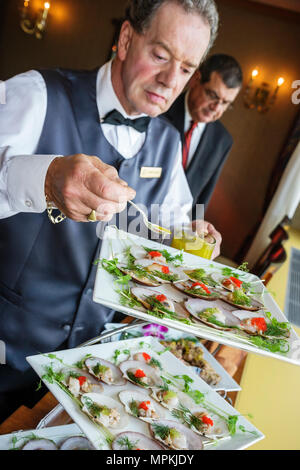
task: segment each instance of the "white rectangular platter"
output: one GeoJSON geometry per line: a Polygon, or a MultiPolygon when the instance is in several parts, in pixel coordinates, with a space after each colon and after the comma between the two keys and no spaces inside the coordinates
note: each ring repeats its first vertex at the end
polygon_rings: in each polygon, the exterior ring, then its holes
{"type": "MultiPolygon", "coordinates": [[[[239,336],[229,331],[221,331],[200,323],[189,325],[173,319],[154,317],[137,309],[123,305],[120,301],[120,295],[117,290],[113,275],[107,272],[101,265],[101,259],[111,259],[124,256],[124,251],[132,245],[142,246],[156,250],[167,249],[170,254],[175,255],[181,253],[180,251],[168,246],[118,230],[113,227],[108,226],[104,233],[94,288],[93,299],[96,302],[115,310],[151,323],[155,322],[181,331],[191,335],[248,351],[282,360],[300,366],[300,339],[292,327],[288,341],[288,351],[283,353],[270,351],[254,344],[246,337],[239,336]]],[[[258,288],[264,290],[263,301],[267,309],[278,322],[289,322],[271,296],[267,291],[258,277],[250,273],[234,270],[238,273],[243,275],[246,282],[257,282],[258,288]]],[[[209,271],[213,270],[221,272],[222,268],[229,268],[219,263],[204,259],[186,252],[182,252],[184,265],[193,268],[203,268],[209,271]]],[[[174,300],[180,301],[184,299],[184,295],[168,284],[159,286],[159,291],[174,300]]]]}
{"type": "MultiPolygon", "coordinates": [[[[80,348],[78,348],[51,353],[51,358],[46,354],[27,357],[29,363],[41,378],[45,373],[45,367],[51,364],[54,370],[58,372],[64,367],[61,362],[70,365],[74,364],[88,354],[112,361],[115,355],[116,350],[122,352],[118,357],[118,364],[128,358],[128,350],[132,353],[138,351],[150,353],[164,351],[159,357],[164,370],[173,375],[188,375],[192,380],[191,390],[199,390],[205,396],[205,400],[218,409],[225,416],[237,415],[236,433],[232,436],[227,437],[215,444],[207,446],[208,450],[221,449],[227,450],[244,449],[262,439],[264,435],[253,426],[245,417],[238,414],[234,408],[190,369],[168,351],[153,337],[145,337],[142,342],[140,338],[108,343],[80,348]]],[[[100,429],[81,410],[75,401],[56,384],[44,380],[45,384],[65,409],[70,416],[97,449],[110,449],[100,429]]],[[[117,431],[112,431],[115,435],[122,431],[130,430],[143,433],[150,437],[148,424],[129,415],[127,426],[117,431]]],[[[104,384],[104,394],[118,401],[118,393],[122,390],[142,390],[130,382],[126,382],[123,386],[109,386],[104,384]]],[[[167,419],[175,419],[167,409],[165,413],[167,419]]],[[[142,392],[148,393],[147,389],[142,392]]]]}
{"type": "MultiPolygon", "coordinates": [[[[216,391],[224,391],[228,392],[233,391],[240,391],[241,389],[240,385],[236,382],[214,357],[198,340],[197,343],[197,347],[200,347],[203,351],[203,357],[219,376],[221,377],[219,382],[215,385],[209,384],[212,389],[216,391]]],[[[168,331],[163,333],[164,340],[168,341],[172,339],[173,340],[184,338],[190,338],[191,336],[174,329],[172,329],[165,327],[168,331]]],[[[109,331],[119,327],[124,326],[124,324],[112,323],[104,324],[104,328],[109,331]]],[[[130,329],[130,333],[135,334],[140,336],[144,336],[145,330],[143,327],[137,327],[131,330],[130,329]]],[[[121,340],[121,333],[114,335],[111,339],[111,341],[117,341],[121,340]]],[[[192,369],[197,369],[196,367],[192,367],[192,369]]],[[[151,327],[151,324],[148,325],[151,327]]],[[[154,334],[151,336],[155,336],[154,334]]]]}
{"type": "Polygon", "coordinates": [[[84,436],[84,433],[80,430],[76,424],[71,424],[67,425],[50,427],[42,429],[36,429],[25,431],[20,431],[9,434],[4,435],[0,435],[0,450],[9,450],[18,449],[22,447],[32,436],[37,437],[44,439],[48,439],[52,441],[59,447],[65,439],[74,436],[84,436]]]}

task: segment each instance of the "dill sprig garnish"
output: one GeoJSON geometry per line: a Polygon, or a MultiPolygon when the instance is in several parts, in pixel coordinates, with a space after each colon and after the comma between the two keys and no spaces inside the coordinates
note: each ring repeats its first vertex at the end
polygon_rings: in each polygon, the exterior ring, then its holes
{"type": "Polygon", "coordinates": [[[201,431],[203,427],[203,422],[198,417],[191,413],[191,411],[187,408],[184,405],[180,404],[178,409],[174,409],[171,414],[189,427],[194,427],[199,431],[201,431]]]}
{"type": "Polygon", "coordinates": [[[132,450],[135,449],[139,441],[140,440],[138,440],[134,442],[130,441],[128,437],[125,436],[118,439],[117,442],[120,446],[124,447],[128,450],[132,450]]]}
{"type": "Polygon", "coordinates": [[[163,440],[164,440],[168,437],[170,433],[170,429],[168,426],[159,424],[157,423],[152,423],[151,425],[155,434],[163,440]]]}

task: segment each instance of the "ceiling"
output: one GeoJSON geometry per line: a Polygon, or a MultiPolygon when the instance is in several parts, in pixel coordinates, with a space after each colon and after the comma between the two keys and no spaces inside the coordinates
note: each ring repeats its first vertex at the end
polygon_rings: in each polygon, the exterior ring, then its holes
{"type": "Polygon", "coordinates": [[[258,3],[275,7],[295,12],[300,13],[300,0],[249,0],[252,2],[258,3]]]}

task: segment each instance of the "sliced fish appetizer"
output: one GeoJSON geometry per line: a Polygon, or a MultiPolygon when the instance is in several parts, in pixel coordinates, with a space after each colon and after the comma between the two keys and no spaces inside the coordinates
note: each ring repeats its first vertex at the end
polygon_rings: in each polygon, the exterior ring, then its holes
{"type": "Polygon", "coordinates": [[[130,250],[131,255],[137,260],[142,259],[150,259],[155,262],[157,262],[161,264],[166,264],[167,262],[166,258],[163,256],[161,252],[156,250],[146,249],[140,246],[132,246],[130,250]]]}
{"type": "Polygon", "coordinates": [[[63,382],[74,396],[77,397],[85,393],[93,392],[98,393],[103,393],[103,387],[101,383],[97,379],[87,372],[80,369],[73,367],[75,368],[63,368],[62,372],[64,376],[63,382]]]}
{"type": "Polygon", "coordinates": [[[115,450],[165,450],[164,446],[143,434],[135,432],[130,431],[126,431],[117,435],[114,440],[112,444],[112,449],[115,450]]]}
{"type": "Polygon", "coordinates": [[[119,393],[119,399],[123,404],[125,408],[126,412],[141,420],[156,419],[165,417],[163,411],[159,405],[147,395],[139,391],[125,390],[119,393]]]}
{"type": "Polygon", "coordinates": [[[189,311],[191,315],[199,321],[208,325],[214,328],[222,330],[229,330],[234,327],[238,327],[240,324],[240,320],[227,310],[226,310],[218,303],[213,303],[209,301],[200,299],[190,299],[185,302],[185,308],[189,311]]]}
{"type": "Polygon", "coordinates": [[[112,363],[108,361],[101,358],[95,357],[90,357],[85,360],[85,364],[90,374],[97,378],[99,380],[109,385],[123,385],[127,382],[122,378],[122,374],[119,368],[112,363]]]}
{"type": "Polygon", "coordinates": [[[215,300],[219,298],[220,298],[220,293],[217,292],[210,287],[201,282],[197,281],[193,282],[194,281],[189,281],[185,282],[177,282],[173,284],[177,289],[186,294],[192,297],[204,299],[209,300],[215,300]]]}
{"type": "Polygon", "coordinates": [[[243,292],[247,293],[249,289],[249,283],[244,282],[236,277],[232,276],[225,276],[220,273],[211,273],[211,277],[216,284],[222,288],[228,291],[232,292],[237,289],[241,289],[244,291],[243,292]]]}
{"type": "Polygon", "coordinates": [[[133,352],[132,357],[133,360],[141,362],[144,362],[152,367],[158,371],[158,372],[163,369],[163,367],[160,360],[160,356],[151,351],[150,355],[149,352],[143,351],[139,351],[137,352],[133,352]]]}
{"type": "Polygon", "coordinates": [[[60,446],[60,450],[95,450],[95,448],[87,438],[82,436],[74,436],[67,438],[60,446]]]}
{"type": "Polygon", "coordinates": [[[193,422],[192,429],[196,432],[212,439],[215,439],[231,435],[230,434],[226,422],[221,418],[217,415],[211,413],[206,410],[202,409],[192,412],[193,418],[193,422]]]}
{"type": "Polygon", "coordinates": [[[58,450],[58,448],[54,442],[48,439],[42,438],[38,439],[33,439],[26,442],[21,448],[21,450],[58,450]]]}
{"type": "Polygon", "coordinates": [[[172,312],[175,312],[175,307],[173,301],[168,299],[166,296],[158,291],[145,288],[137,287],[131,288],[131,292],[136,299],[143,304],[146,309],[151,309],[155,307],[159,309],[161,307],[166,309],[172,312]]]}
{"type": "Polygon", "coordinates": [[[240,307],[245,310],[252,311],[257,311],[265,306],[262,303],[250,296],[245,294],[245,292],[241,289],[236,289],[232,292],[227,293],[229,294],[223,295],[221,296],[222,300],[234,306],[240,307]]]}
{"type": "Polygon", "coordinates": [[[189,314],[180,302],[176,302],[171,299],[166,295],[156,290],[147,289],[147,288],[134,287],[131,290],[132,295],[148,310],[152,310],[154,308],[161,313],[164,314],[166,308],[168,311],[168,313],[174,313],[174,317],[188,318],[189,314]]]}
{"type": "Polygon", "coordinates": [[[181,280],[187,280],[188,276],[184,273],[182,269],[173,267],[167,264],[160,263],[151,259],[139,259],[135,261],[135,264],[148,272],[157,280],[161,283],[177,282],[181,280]]]}
{"type": "Polygon", "coordinates": [[[152,397],[160,403],[164,407],[171,411],[181,406],[181,405],[189,407],[192,406],[191,400],[187,396],[187,395],[180,391],[176,389],[168,388],[169,389],[161,388],[162,389],[157,388],[153,388],[151,394],[152,397]]]}
{"type": "Polygon", "coordinates": [[[120,368],[123,374],[123,377],[138,386],[144,388],[150,388],[156,386],[162,386],[163,384],[162,380],[153,368],[147,364],[139,361],[129,360],[130,361],[125,361],[120,364],[120,368]]]}
{"type": "Polygon", "coordinates": [[[218,284],[209,273],[206,272],[205,269],[201,268],[197,268],[195,269],[184,269],[184,273],[188,276],[190,280],[195,281],[193,282],[198,281],[203,283],[207,286],[214,287],[216,287],[218,284]]]}
{"type": "Polygon", "coordinates": [[[82,405],[83,403],[82,411],[90,417],[94,422],[102,425],[108,428],[121,429],[127,425],[128,421],[128,417],[126,413],[125,413],[121,404],[115,400],[105,395],[101,395],[93,393],[83,394],[81,398],[82,405]]]}
{"type": "Polygon", "coordinates": [[[175,421],[169,420],[159,420],[153,422],[149,424],[150,431],[153,437],[164,445],[171,449],[178,450],[203,450],[203,441],[201,436],[197,434],[187,427],[175,421]]]}
{"type": "Polygon", "coordinates": [[[181,405],[178,409],[174,410],[172,414],[177,418],[184,424],[197,433],[204,436],[208,437],[212,439],[224,437],[230,435],[229,430],[225,420],[213,413],[201,407],[193,407],[190,409],[181,405]]]}
{"type": "Polygon", "coordinates": [[[259,335],[268,338],[273,338],[282,339],[290,337],[290,329],[286,325],[288,324],[284,323],[284,324],[276,322],[274,324],[265,317],[265,315],[259,312],[251,312],[243,310],[232,311],[232,314],[241,320],[240,327],[247,333],[251,335],[259,335]]]}
{"type": "Polygon", "coordinates": [[[143,269],[139,269],[137,265],[135,269],[130,269],[125,265],[119,264],[121,265],[118,265],[119,270],[125,274],[130,275],[133,281],[137,282],[136,283],[151,287],[155,287],[160,285],[161,283],[149,272],[143,269]]]}

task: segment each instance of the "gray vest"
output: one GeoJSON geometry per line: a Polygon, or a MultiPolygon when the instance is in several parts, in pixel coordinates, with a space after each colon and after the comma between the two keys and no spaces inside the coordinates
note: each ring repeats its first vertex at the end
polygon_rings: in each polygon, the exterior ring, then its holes
{"type": "MultiPolygon", "coordinates": [[[[58,349],[62,346],[73,347],[99,334],[105,322],[112,318],[113,312],[91,301],[96,268],[92,263],[99,254],[100,242],[96,235],[96,223],[77,223],[69,219],[53,226],[45,212],[40,214],[21,213],[9,218],[0,220],[0,338],[6,345],[6,362],[10,367],[24,371],[28,366],[24,356],[58,349]]],[[[175,129],[160,118],[151,119],[144,145],[134,158],[126,160],[111,146],[102,133],[96,101],[96,85],[97,71],[87,72],[59,70],[41,72],[46,82],[48,99],[46,119],[36,153],[43,154],[71,155],[81,153],[96,156],[117,169],[121,178],[137,191],[135,202],[146,205],[162,203],[169,187],[171,171],[174,164],[180,136],[175,129]],[[162,178],[140,179],[141,166],[162,167],[162,178]]]]}

